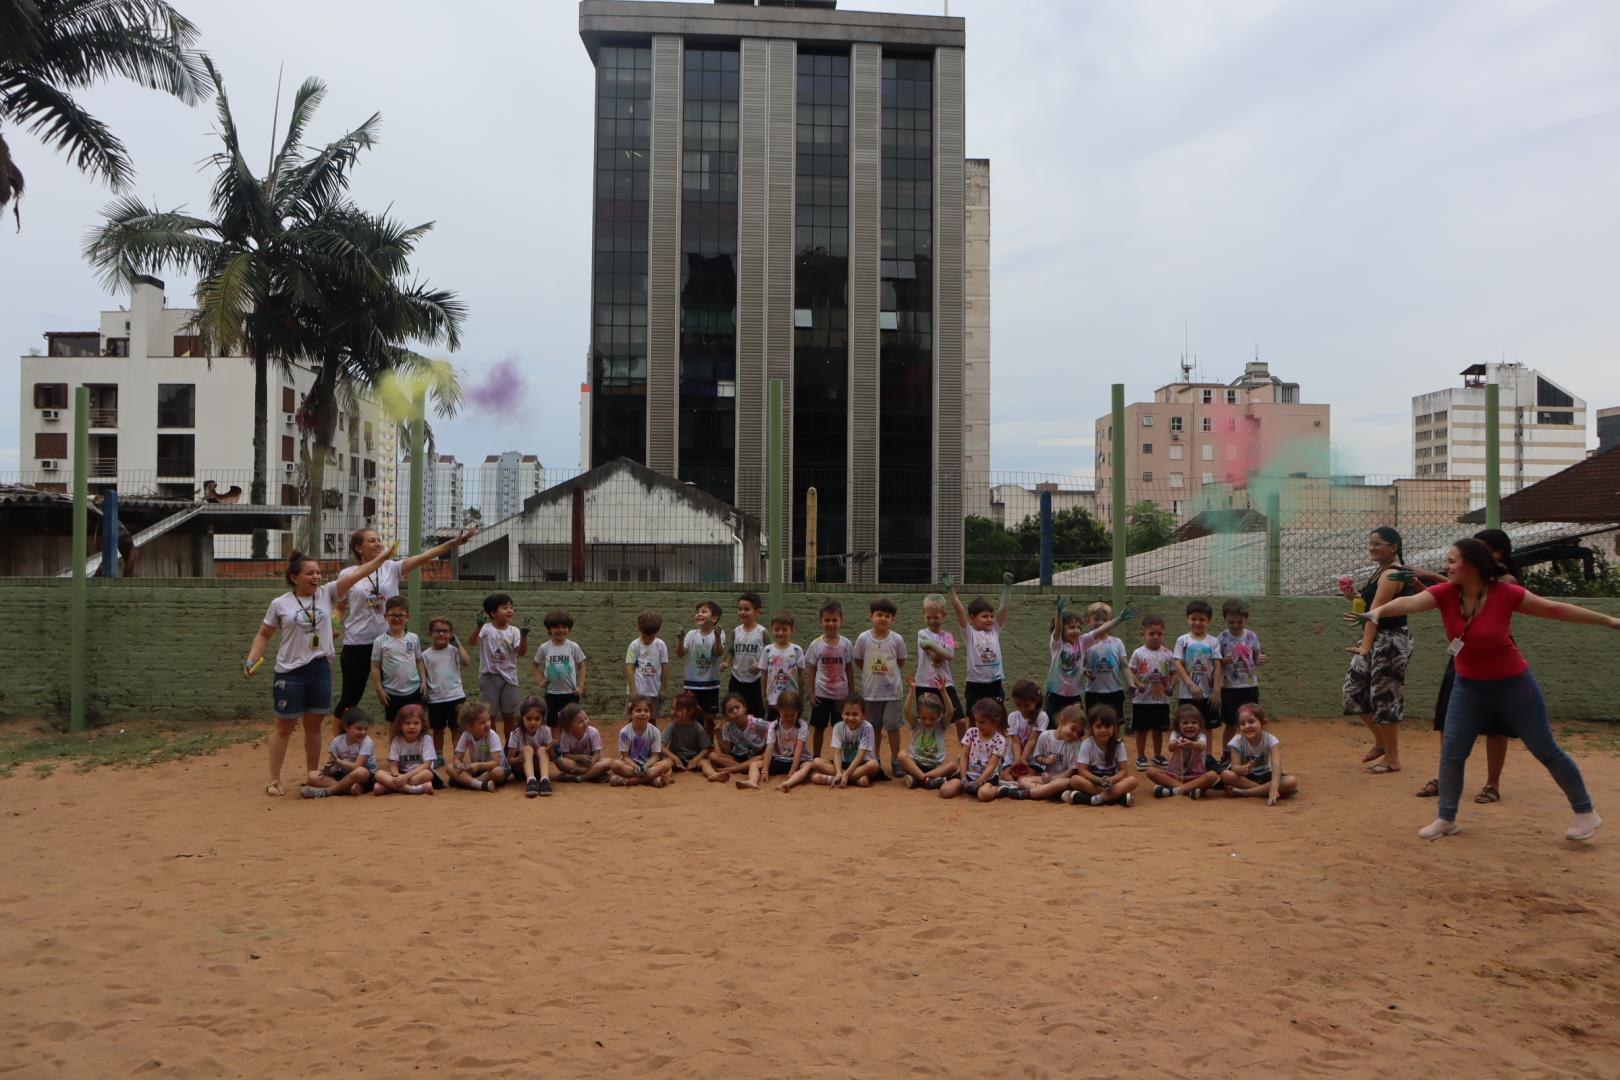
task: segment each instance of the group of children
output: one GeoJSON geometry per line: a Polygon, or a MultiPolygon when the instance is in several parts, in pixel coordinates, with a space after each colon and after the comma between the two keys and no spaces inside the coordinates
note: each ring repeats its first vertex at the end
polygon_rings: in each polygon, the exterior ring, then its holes
{"type": "Polygon", "coordinates": [[[949,797],[1057,800],[1075,805],[1128,805],[1144,778],[1157,796],[1199,798],[1212,789],[1275,801],[1296,791],[1259,703],[1258,667],[1266,660],[1241,600],[1223,605],[1224,631],[1209,634],[1214,609],[1202,600],[1187,605],[1187,632],[1167,649],[1165,620],[1153,614],[1141,619],[1142,645],[1130,654],[1112,631],[1135,614],[1094,603],[1083,612],[1057,598],[1045,688],[1027,679],[1014,685],[1007,711],[1000,634],[1009,614],[1010,582],[995,606],[981,597],[964,606],[948,577],[944,593],[925,597],[913,676],[906,641],[894,627],[898,608],[885,597],[869,603],[869,626],[851,642],[843,633],[844,608],[832,599],[820,607],[820,634],[805,648],[794,642],[795,618],[786,612],[761,622],[762,598],[748,591],[737,598],[737,624],[727,638],[719,604],[707,599],[696,606],[693,629],[677,631],[675,653],[684,665],[684,687],[671,701],[669,723],[659,729],[669,653],[658,612],[643,611],[625,655],[626,717],[611,760],[581,704],[589,662],[566,611],[549,611],[532,664],[543,696],[522,697],[516,661],[529,653],[528,628],[514,626],[514,601],[504,592],[489,595],[477,620],[478,698],[469,701],[460,674],[473,660],[445,617],[429,622],[429,648],[404,628],[410,615],[403,596],[387,600],[387,631],[372,646],[372,685],[390,728],[386,765],[380,765],[363,710],[346,711],[324,767],[308,776],[303,795],[426,793],[451,785],[488,792],[520,779],[529,797],[551,795],[553,781],[665,786],[685,772],[750,790],[779,775],[783,793],[805,784],[859,788],[890,778],[949,797]],[[959,647],[966,650],[964,694],[959,697],[950,669],[959,647]],[[1124,740],[1127,695],[1136,750],[1133,770],[1124,740]],[[954,613],[961,640],[946,628],[947,604],[954,613]],[[954,729],[958,745],[951,755],[946,736],[954,729]],[[729,684],[722,700],[720,676],[729,669],[729,684]],[[1221,731],[1220,757],[1209,740],[1221,731]],[[831,754],[821,756],[831,728],[831,754]]]}

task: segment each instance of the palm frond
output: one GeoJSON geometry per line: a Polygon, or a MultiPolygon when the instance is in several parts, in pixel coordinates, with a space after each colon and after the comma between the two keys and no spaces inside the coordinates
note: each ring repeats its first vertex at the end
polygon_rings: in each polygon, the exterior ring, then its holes
{"type": "Polygon", "coordinates": [[[123,189],[133,175],[133,166],[123,145],[102,122],[89,114],[68,94],[46,81],[27,73],[0,69],[0,113],[37,136],[48,145],[68,153],[80,170],[102,179],[115,189],[123,189]]]}
{"type": "Polygon", "coordinates": [[[334,141],[290,171],[283,188],[277,192],[278,202],[306,220],[313,220],[336,203],[348,184],[348,173],[362,151],[375,145],[381,121],[380,114],[374,113],[363,124],[334,141]]]}
{"type": "Polygon", "coordinates": [[[149,30],[115,26],[97,27],[69,34],[58,24],[53,24],[50,39],[28,68],[60,85],[83,89],[103,80],[119,76],[145,88],[164,92],[191,106],[206,96],[205,72],[200,54],[180,47],[174,40],[153,35],[149,30]]]}
{"type": "Polygon", "coordinates": [[[302,83],[296,93],[290,110],[286,132],[279,150],[275,155],[267,180],[272,188],[279,186],[279,181],[298,159],[303,149],[302,141],[304,133],[326,95],[326,85],[318,79],[309,78],[302,83]]]}
{"type": "Polygon", "coordinates": [[[188,272],[203,272],[219,257],[220,243],[214,223],[185,213],[182,209],[164,211],[154,206],[150,207],[134,197],[122,197],[103,207],[104,224],[87,231],[82,252],[109,292],[122,289],[141,273],[158,273],[170,266],[188,272]]]}
{"type": "Polygon", "coordinates": [[[10,149],[2,134],[0,134],[0,213],[8,204],[12,209],[18,230],[20,233],[20,200],[25,190],[25,178],[12,159],[10,149]]]}

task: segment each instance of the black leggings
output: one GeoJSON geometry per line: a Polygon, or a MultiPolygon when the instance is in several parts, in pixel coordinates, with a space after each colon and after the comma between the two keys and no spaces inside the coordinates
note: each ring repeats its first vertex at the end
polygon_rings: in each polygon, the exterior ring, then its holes
{"type": "Polygon", "coordinates": [[[341,695],[334,709],[334,716],[341,720],[346,710],[361,701],[370,678],[372,645],[368,644],[347,644],[342,647],[340,661],[342,678],[341,695]]]}

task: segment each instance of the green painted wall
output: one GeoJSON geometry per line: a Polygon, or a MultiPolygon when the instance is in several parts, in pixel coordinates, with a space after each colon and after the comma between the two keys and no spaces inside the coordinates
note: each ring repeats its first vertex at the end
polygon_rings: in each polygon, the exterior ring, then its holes
{"type": "MultiPolygon", "coordinates": [[[[267,670],[245,684],[238,666],[276,588],[263,582],[91,580],[89,713],[96,722],[123,717],[269,716],[267,670]]],[[[709,596],[722,604],[727,628],[734,625],[734,590],[662,589],[631,592],[605,586],[510,587],[521,620],[531,618],[537,635],[546,610],[564,606],[576,617],[576,637],[593,661],[586,707],[601,717],[617,716],[622,704],[624,650],[635,633],[635,614],[648,607],[664,615],[665,640],[690,619],[695,602],[709,596]]],[[[1260,634],[1270,663],[1262,672],[1263,700],[1280,715],[1323,717],[1339,715],[1339,689],[1354,631],[1339,620],[1346,605],[1334,598],[1255,599],[1249,624],[1260,634]]],[[[0,674],[0,715],[66,717],[68,709],[68,582],[14,580],[0,583],[0,603],[11,638],[0,674]]],[[[1521,618],[1514,628],[1558,719],[1620,718],[1620,687],[1614,675],[1612,631],[1521,618]]],[[[1054,593],[1030,588],[1017,592],[1003,641],[1009,679],[1043,679],[1048,665],[1047,637],[1054,593]]],[[[1429,718],[1445,654],[1437,616],[1426,615],[1416,625],[1418,646],[1408,682],[1412,717],[1429,718]]],[[[867,602],[875,593],[790,591],[788,607],[798,619],[795,640],[807,645],[816,631],[819,604],[830,595],[844,603],[848,637],[865,627],[867,602]]],[[[428,616],[448,615],[463,634],[472,628],[487,584],[429,583],[424,588],[428,616]]],[[[902,609],[898,625],[912,645],[921,619],[922,590],[887,590],[902,609]]],[[[1173,635],[1182,629],[1185,598],[1141,597],[1139,609],[1163,615],[1173,635]]],[[[1620,600],[1596,600],[1588,605],[1620,615],[1620,600]]],[[[476,685],[476,660],[463,676],[468,688],[476,685]]],[[[680,665],[671,658],[670,683],[679,684],[680,665]]],[[[1124,635],[1128,648],[1140,644],[1133,630],[1124,635]]]]}

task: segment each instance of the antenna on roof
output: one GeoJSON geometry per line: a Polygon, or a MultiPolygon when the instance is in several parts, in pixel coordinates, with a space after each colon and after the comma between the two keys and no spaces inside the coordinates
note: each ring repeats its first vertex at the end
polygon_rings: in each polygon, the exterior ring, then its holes
{"type": "Polygon", "coordinates": [[[1187,320],[1184,319],[1184,348],[1179,361],[1179,366],[1183,382],[1188,382],[1196,365],[1194,359],[1190,353],[1190,337],[1187,320]]]}

